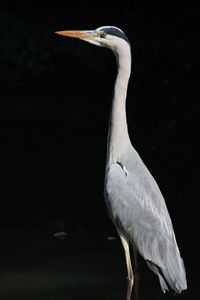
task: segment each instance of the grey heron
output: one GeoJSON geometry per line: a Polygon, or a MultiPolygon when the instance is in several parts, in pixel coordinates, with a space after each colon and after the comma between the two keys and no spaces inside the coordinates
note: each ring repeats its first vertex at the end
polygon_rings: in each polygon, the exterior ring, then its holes
{"type": "Polygon", "coordinates": [[[128,39],[122,30],[114,26],[103,26],[93,30],[81,30],[61,31],[55,32],[61,35],[81,39],[95,45],[109,48],[113,51],[116,57],[118,69],[117,75],[114,87],[114,93],[110,118],[107,145],[107,155],[105,175],[105,199],[110,217],[116,228],[121,240],[124,249],[128,275],[127,300],[130,300],[135,276],[135,281],[139,275],[134,276],[132,268],[129,247],[129,243],[133,246],[135,266],[137,270],[137,252],[143,257],[149,267],[158,277],[162,291],[164,292],[170,288],[178,293],[187,288],[186,275],[183,261],[180,255],[172,223],[165,201],[159,188],[153,177],[132,145],[129,137],[126,116],[126,100],[127,90],[131,69],[131,47],[128,39]]]}

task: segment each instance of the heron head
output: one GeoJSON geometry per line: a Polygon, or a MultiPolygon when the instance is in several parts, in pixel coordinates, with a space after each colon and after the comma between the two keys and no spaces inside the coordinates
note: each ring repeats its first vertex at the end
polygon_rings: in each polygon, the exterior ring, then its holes
{"type": "Polygon", "coordinates": [[[103,26],[101,27],[100,27],[95,30],[79,30],[61,31],[57,31],[56,33],[61,35],[80,39],[88,42],[97,46],[105,47],[109,48],[114,51],[117,51],[118,48],[123,45],[128,44],[129,46],[129,42],[128,39],[122,30],[114,26],[103,26]]]}

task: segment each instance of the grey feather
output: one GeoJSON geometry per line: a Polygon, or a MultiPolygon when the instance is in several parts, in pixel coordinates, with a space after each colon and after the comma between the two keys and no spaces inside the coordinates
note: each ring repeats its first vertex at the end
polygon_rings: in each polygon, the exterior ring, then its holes
{"type": "Polygon", "coordinates": [[[105,196],[112,220],[118,229],[126,236],[141,255],[148,263],[151,268],[159,277],[160,284],[163,292],[168,289],[167,284],[176,292],[179,293],[187,287],[183,260],[181,259],[172,224],[164,199],[154,179],[144,164],[136,151],[130,146],[121,156],[119,162],[112,164],[106,173],[105,188],[105,196]],[[123,169],[127,170],[125,173],[123,169]]]}

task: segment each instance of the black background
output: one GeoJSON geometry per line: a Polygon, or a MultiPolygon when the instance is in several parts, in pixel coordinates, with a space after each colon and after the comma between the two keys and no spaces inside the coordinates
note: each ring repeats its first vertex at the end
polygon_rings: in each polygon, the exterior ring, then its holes
{"type": "Polygon", "coordinates": [[[107,216],[103,195],[103,188],[108,121],[116,70],[115,58],[109,50],[93,46],[81,41],[55,35],[54,31],[72,29],[94,29],[103,25],[114,25],[122,29],[128,37],[132,46],[132,73],[129,85],[127,104],[127,112],[130,136],[134,146],[157,181],[167,202],[183,257],[189,270],[196,270],[198,261],[199,233],[199,106],[199,54],[200,46],[198,17],[200,5],[196,2],[181,3],[138,1],[123,3],[95,4],[91,1],[77,2],[40,3],[20,1],[20,3],[4,4],[0,12],[0,87],[1,91],[0,112],[0,134],[1,138],[0,157],[0,193],[1,199],[0,222],[2,230],[6,228],[45,228],[52,232],[63,230],[69,233],[82,228],[106,235],[115,232],[107,216]]]}

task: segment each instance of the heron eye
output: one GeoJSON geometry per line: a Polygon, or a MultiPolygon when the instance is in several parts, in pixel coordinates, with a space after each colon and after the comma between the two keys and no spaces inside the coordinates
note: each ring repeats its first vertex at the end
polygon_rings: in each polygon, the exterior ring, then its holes
{"type": "Polygon", "coordinates": [[[105,38],[107,34],[105,32],[101,32],[100,36],[102,37],[100,38],[105,38]]]}

